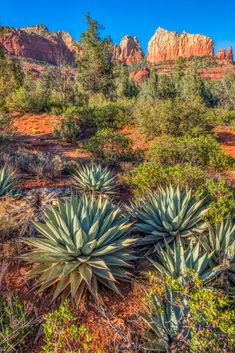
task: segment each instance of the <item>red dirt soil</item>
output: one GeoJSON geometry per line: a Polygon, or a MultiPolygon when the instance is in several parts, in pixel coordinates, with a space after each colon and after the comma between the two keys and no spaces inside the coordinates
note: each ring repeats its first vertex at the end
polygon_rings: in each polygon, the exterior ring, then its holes
{"type": "MultiPolygon", "coordinates": [[[[146,308],[143,299],[145,295],[142,284],[134,280],[133,284],[121,283],[118,286],[122,296],[116,294],[104,289],[98,303],[88,296],[86,303],[83,302],[78,309],[74,309],[74,313],[77,319],[78,326],[83,323],[88,327],[93,336],[91,352],[96,353],[100,352],[109,353],[112,349],[112,352],[119,352],[120,345],[127,345],[140,340],[140,334],[145,325],[138,312],[146,312],[146,308]]],[[[38,321],[35,325],[37,328],[41,316],[56,309],[59,304],[51,303],[51,297],[45,294],[38,294],[35,290],[33,296],[31,291],[32,285],[26,278],[26,273],[30,270],[30,266],[26,265],[18,260],[12,259],[15,254],[11,244],[9,243],[4,250],[1,245],[1,252],[7,257],[0,265],[1,274],[3,273],[0,283],[0,295],[11,293],[19,296],[22,303],[26,303],[33,316],[36,316],[38,321]]],[[[35,342],[30,342],[31,347],[26,351],[30,353],[37,353],[41,352],[42,337],[40,327],[35,340],[35,342]]]]}
{"type": "Polygon", "coordinates": [[[119,130],[120,134],[121,133],[128,138],[129,138],[132,144],[133,151],[134,150],[146,150],[151,145],[152,141],[153,140],[147,139],[146,135],[142,132],[141,132],[139,128],[131,126],[127,126],[119,130]]]}
{"type": "Polygon", "coordinates": [[[49,152],[61,155],[65,157],[72,158],[86,158],[90,156],[87,152],[78,150],[78,144],[74,143],[69,143],[58,141],[53,138],[53,131],[54,127],[58,127],[61,121],[61,116],[51,116],[47,114],[39,114],[31,115],[33,114],[19,115],[19,114],[15,116],[14,123],[14,127],[16,134],[15,143],[31,150],[49,152]]]}
{"type": "Polygon", "coordinates": [[[60,122],[61,118],[57,116],[50,116],[47,114],[39,114],[35,115],[29,114],[25,114],[27,115],[17,115],[14,120],[14,127],[16,131],[17,135],[36,135],[38,136],[47,134],[51,134],[53,130],[53,127],[58,125],[60,122]]]}
{"type": "Polygon", "coordinates": [[[233,158],[235,158],[235,130],[221,129],[220,128],[217,132],[219,141],[220,141],[223,151],[228,154],[233,158]]]}

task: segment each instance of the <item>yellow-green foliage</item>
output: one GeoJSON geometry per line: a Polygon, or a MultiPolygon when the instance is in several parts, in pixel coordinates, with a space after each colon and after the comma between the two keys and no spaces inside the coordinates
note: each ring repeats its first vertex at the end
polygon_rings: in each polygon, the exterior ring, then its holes
{"type": "Polygon", "coordinates": [[[202,136],[194,138],[186,137],[175,138],[168,136],[163,136],[152,144],[146,154],[147,159],[161,163],[168,166],[173,166],[179,163],[189,163],[193,165],[197,165],[210,170],[222,171],[226,169],[233,169],[233,159],[223,152],[219,143],[216,139],[211,136],[202,136]]]}
{"type": "Polygon", "coordinates": [[[65,301],[57,310],[48,314],[44,315],[43,319],[44,321],[42,325],[43,327],[43,345],[40,352],[51,353],[68,353],[72,352],[81,353],[86,353],[90,351],[93,338],[93,336],[90,332],[89,328],[83,324],[80,325],[76,323],[76,319],[75,315],[71,312],[71,306],[69,301],[65,301]]]}
{"type": "Polygon", "coordinates": [[[128,158],[131,154],[131,145],[129,139],[122,134],[111,129],[104,129],[97,131],[96,135],[89,139],[85,146],[88,151],[92,152],[95,157],[104,160],[109,163],[116,163],[121,160],[128,158]]]}
{"type": "Polygon", "coordinates": [[[198,97],[192,100],[185,100],[178,98],[174,99],[169,99],[157,101],[157,102],[149,100],[138,100],[133,112],[137,124],[141,126],[146,133],[153,137],[163,134],[168,134],[172,136],[198,136],[205,135],[211,132],[216,123],[213,118],[209,113],[209,109],[204,105],[198,97]]]}

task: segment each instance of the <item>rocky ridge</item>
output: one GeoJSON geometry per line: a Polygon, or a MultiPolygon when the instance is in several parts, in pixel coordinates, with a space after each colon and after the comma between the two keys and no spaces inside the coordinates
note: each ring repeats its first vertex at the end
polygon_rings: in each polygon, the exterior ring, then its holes
{"type": "Polygon", "coordinates": [[[34,26],[31,26],[18,29],[7,27],[0,27],[0,44],[5,50],[7,54],[14,56],[32,59],[45,62],[50,64],[57,65],[58,63],[65,62],[72,65],[75,65],[76,47],[76,43],[68,33],[63,31],[55,32],[50,32],[44,25],[38,25],[34,26]]]}
{"type": "MultiPolygon", "coordinates": [[[[64,62],[74,66],[76,61],[76,56],[78,49],[76,41],[71,37],[69,33],[63,31],[55,32],[48,31],[48,28],[42,25],[35,25],[17,29],[0,25],[0,44],[5,50],[7,54],[25,59],[30,59],[55,65],[59,63],[64,62]]],[[[158,28],[150,40],[148,46],[148,52],[146,59],[148,62],[157,64],[175,60],[181,56],[187,58],[198,56],[199,57],[214,57],[214,43],[211,38],[200,34],[191,34],[184,32],[180,34],[162,28],[158,28]]],[[[121,41],[119,45],[114,45],[113,52],[113,60],[122,63],[129,65],[142,61],[145,57],[143,51],[137,38],[127,35],[121,41]]],[[[220,49],[216,57],[224,62],[233,63],[233,52],[231,47],[226,51],[224,48],[220,49]]],[[[143,76],[147,73],[142,72],[143,76]]]]}

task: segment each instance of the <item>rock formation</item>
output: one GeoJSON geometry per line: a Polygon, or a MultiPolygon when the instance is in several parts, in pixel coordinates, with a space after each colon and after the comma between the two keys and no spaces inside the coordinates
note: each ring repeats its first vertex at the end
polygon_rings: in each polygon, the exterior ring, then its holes
{"type": "Polygon", "coordinates": [[[225,59],[226,57],[226,50],[224,48],[220,48],[222,49],[219,49],[217,56],[219,59],[225,59]]]}
{"type": "Polygon", "coordinates": [[[233,52],[232,47],[229,47],[227,51],[223,48],[219,49],[217,56],[220,59],[225,60],[230,63],[233,63],[233,52]]]}
{"type": "Polygon", "coordinates": [[[213,56],[214,50],[214,43],[212,39],[203,35],[199,34],[189,34],[185,32],[181,34],[174,32],[169,31],[162,28],[158,28],[156,32],[149,42],[148,47],[148,52],[147,61],[156,63],[161,62],[168,60],[174,60],[181,56],[186,58],[196,56],[213,56]]]}
{"type": "Polygon", "coordinates": [[[143,83],[147,79],[150,77],[150,73],[151,73],[150,69],[146,67],[141,68],[140,70],[131,72],[129,78],[134,80],[135,82],[139,84],[143,83]]]}
{"type": "Polygon", "coordinates": [[[116,45],[114,46],[113,59],[115,61],[129,65],[135,62],[139,62],[140,61],[144,58],[144,54],[140,46],[138,39],[129,35],[127,35],[121,40],[120,45],[116,45]]]}
{"type": "Polygon", "coordinates": [[[229,47],[226,54],[226,60],[231,63],[233,63],[233,52],[232,47],[229,47]]]}
{"type": "Polygon", "coordinates": [[[57,64],[61,62],[65,62],[73,65],[75,64],[76,48],[76,43],[68,33],[62,31],[56,32],[51,32],[43,25],[26,27],[19,29],[15,29],[8,27],[0,27],[0,44],[5,50],[7,54],[19,57],[29,58],[35,60],[46,62],[52,64],[57,64]]]}

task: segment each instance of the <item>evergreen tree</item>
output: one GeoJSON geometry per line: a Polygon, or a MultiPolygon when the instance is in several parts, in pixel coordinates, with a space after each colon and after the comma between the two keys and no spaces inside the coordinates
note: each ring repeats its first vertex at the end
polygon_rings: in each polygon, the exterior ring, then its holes
{"type": "Polygon", "coordinates": [[[132,80],[129,79],[129,72],[128,67],[122,64],[117,64],[115,67],[115,72],[116,80],[115,78],[117,98],[123,98],[127,97],[128,98],[132,98],[137,96],[139,91],[138,85],[132,80]]]}
{"type": "Polygon", "coordinates": [[[3,107],[5,104],[6,98],[13,92],[22,85],[23,81],[23,74],[19,60],[11,58],[5,54],[4,50],[1,46],[0,49],[0,107],[3,107]]]}
{"type": "Polygon", "coordinates": [[[151,71],[150,76],[146,83],[147,87],[146,86],[147,92],[148,94],[151,98],[156,99],[158,94],[158,76],[157,69],[154,67],[151,71]]]}
{"type": "Polygon", "coordinates": [[[91,95],[98,93],[104,94],[107,98],[111,97],[114,91],[113,73],[112,56],[112,43],[109,36],[101,39],[100,32],[103,28],[98,22],[91,18],[88,13],[86,16],[86,21],[88,25],[87,29],[81,36],[79,44],[79,52],[77,64],[78,64],[77,79],[77,83],[78,89],[81,93],[85,93],[91,95]]]}
{"type": "Polygon", "coordinates": [[[176,89],[175,82],[173,75],[169,74],[160,74],[158,80],[158,98],[161,99],[168,99],[175,98],[177,93],[176,89]]]}
{"type": "Polygon", "coordinates": [[[186,66],[186,59],[182,57],[178,57],[176,60],[174,68],[174,73],[176,81],[180,81],[185,74],[186,66]]]}
{"type": "Polygon", "coordinates": [[[192,66],[186,70],[186,72],[181,81],[181,96],[186,99],[196,97],[201,97],[203,92],[203,82],[199,74],[197,67],[193,66],[192,66]]]}

